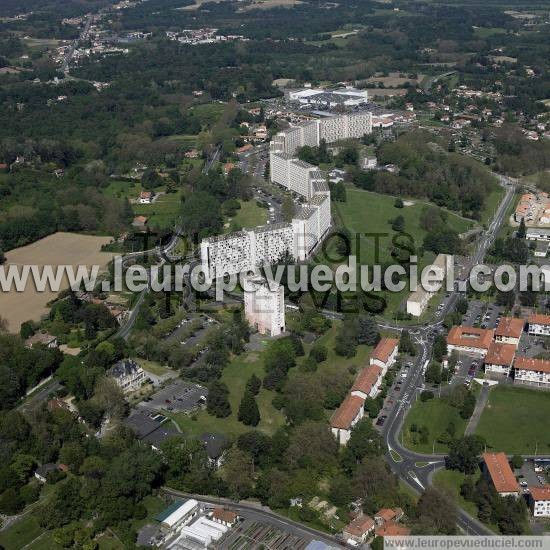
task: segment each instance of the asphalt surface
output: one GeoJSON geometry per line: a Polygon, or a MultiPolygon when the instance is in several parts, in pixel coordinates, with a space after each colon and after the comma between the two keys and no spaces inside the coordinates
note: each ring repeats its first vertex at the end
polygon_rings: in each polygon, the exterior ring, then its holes
{"type": "MultiPolygon", "coordinates": [[[[431,484],[431,478],[436,471],[444,466],[445,455],[428,455],[411,451],[403,447],[398,438],[404,422],[417,393],[423,386],[423,368],[431,358],[433,341],[437,330],[445,316],[453,309],[460,294],[455,288],[448,297],[443,308],[434,316],[433,320],[423,325],[414,326],[412,333],[420,352],[402,385],[401,398],[387,415],[387,419],[381,432],[388,450],[386,458],[392,470],[415,491],[421,492],[431,484]]],[[[514,185],[506,178],[500,177],[501,183],[506,188],[506,193],[485,233],[481,237],[473,257],[473,266],[482,262],[500,227],[507,209],[514,196],[514,185]]],[[[467,534],[480,535],[490,535],[495,534],[460,508],[457,525],[467,534]]],[[[391,322],[383,322],[382,327],[387,329],[402,330],[402,328],[391,322]]]]}
{"type": "Polygon", "coordinates": [[[240,502],[236,502],[223,498],[217,499],[210,496],[206,496],[186,493],[169,488],[163,487],[162,491],[175,497],[188,498],[192,498],[202,502],[216,506],[228,506],[242,517],[267,524],[289,533],[309,540],[313,539],[321,541],[329,545],[337,545],[342,548],[345,547],[342,540],[293,521],[287,518],[275,513],[268,508],[263,506],[240,502]]]}

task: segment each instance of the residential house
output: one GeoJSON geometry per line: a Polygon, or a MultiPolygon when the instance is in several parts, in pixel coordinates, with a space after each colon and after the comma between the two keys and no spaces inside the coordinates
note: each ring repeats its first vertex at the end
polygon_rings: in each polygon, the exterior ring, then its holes
{"type": "Polygon", "coordinates": [[[25,341],[25,345],[27,348],[31,348],[35,345],[42,345],[48,348],[52,349],[58,347],[58,341],[56,337],[48,333],[38,332],[29,338],[25,341]]]}
{"type": "Polygon", "coordinates": [[[485,373],[489,375],[500,375],[509,376],[513,362],[516,350],[516,346],[508,343],[492,342],[484,359],[485,369],[485,373]]]}
{"type": "Polygon", "coordinates": [[[528,500],[532,515],[535,517],[550,517],[550,484],[545,486],[529,487],[529,493],[528,500]]]}
{"type": "Polygon", "coordinates": [[[222,168],[223,170],[224,175],[226,175],[227,176],[231,170],[235,169],[236,167],[236,165],[235,164],[231,162],[226,162],[228,163],[224,163],[222,168]]]}
{"type": "Polygon", "coordinates": [[[222,466],[225,460],[226,449],[230,446],[229,442],[225,436],[217,434],[207,433],[199,435],[199,440],[203,443],[210,463],[213,467],[218,468],[222,466]]]}
{"type": "Polygon", "coordinates": [[[550,336],[550,315],[536,314],[532,314],[528,319],[528,333],[533,335],[550,336]]]}
{"type": "Polygon", "coordinates": [[[370,356],[370,365],[379,365],[382,369],[382,375],[385,375],[387,371],[394,363],[397,357],[399,340],[394,338],[382,338],[373,351],[370,356]]]}
{"type": "Polygon", "coordinates": [[[378,394],[383,377],[383,371],[381,367],[377,365],[369,365],[361,370],[354,383],[351,389],[351,396],[357,396],[364,400],[368,397],[373,398],[378,394]]]}
{"type": "Polygon", "coordinates": [[[374,531],[375,523],[373,519],[366,515],[361,515],[355,519],[344,528],[343,533],[344,540],[353,545],[364,543],[369,535],[374,531]]]}
{"type": "Polygon", "coordinates": [[[213,510],[211,518],[212,520],[228,527],[233,526],[237,520],[238,516],[235,512],[227,509],[217,507],[213,510]]]}
{"type": "Polygon", "coordinates": [[[485,356],[493,340],[494,331],[491,329],[484,329],[465,326],[453,326],[447,336],[447,345],[449,353],[455,350],[459,352],[485,356]]]}
{"type": "Polygon", "coordinates": [[[511,468],[505,453],[501,452],[499,453],[485,453],[482,455],[483,463],[483,471],[486,476],[493,485],[495,489],[500,496],[510,496],[519,497],[519,484],[511,468]]]}
{"type": "Polygon", "coordinates": [[[513,368],[514,374],[514,383],[534,386],[546,389],[550,389],[550,360],[535,359],[524,357],[517,357],[514,362],[513,368]]]}
{"type": "Polygon", "coordinates": [[[141,230],[145,230],[147,226],[148,220],[149,219],[145,216],[141,216],[141,215],[135,217],[132,223],[132,226],[137,229],[141,230]]]}
{"type": "Polygon", "coordinates": [[[363,406],[365,402],[360,396],[348,394],[337,410],[332,415],[330,423],[332,432],[339,441],[341,445],[346,445],[351,435],[352,428],[363,418],[364,412],[363,406]]]}
{"type": "Polygon", "coordinates": [[[401,508],[389,509],[391,508],[382,508],[375,514],[374,518],[377,525],[382,525],[389,522],[397,522],[403,517],[404,513],[401,508]]]}
{"type": "Polygon", "coordinates": [[[142,191],[139,196],[138,199],[138,203],[143,204],[149,204],[153,203],[154,193],[150,191],[142,191]]]}
{"type": "Polygon", "coordinates": [[[118,386],[122,389],[124,393],[128,393],[137,390],[147,378],[143,370],[136,362],[130,359],[123,359],[110,368],[107,372],[108,376],[114,379],[118,386]]]}
{"type": "Polygon", "coordinates": [[[515,345],[517,347],[524,329],[525,322],[522,318],[502,317],[499,322],[494,334],[494,338],[496,342],[511,344],[515,345]]]}
{"type": "Polygon", "coordinates": [[[34,473],[34,477],[42,483],[46,483],[48,475],[53,472],[57,472],[60,469],[58,465],[53,463],[47,463],[38,467],[34,473]]]}
{"type": "Polygon", "coordinates": [[[200,153],[197,149],[192,149],[184,153],[185,158],[194,159],[199,157],[200,153]]]}

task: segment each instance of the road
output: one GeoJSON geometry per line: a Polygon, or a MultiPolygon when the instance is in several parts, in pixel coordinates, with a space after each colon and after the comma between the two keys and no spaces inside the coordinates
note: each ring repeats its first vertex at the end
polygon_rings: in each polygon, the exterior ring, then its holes
{"type": "MultiPolygon", "coordinates": [[[[443,318],[454,308],[460,293],[456,288],[451,293],[440,313],[436,314],[432,320],[423,325],[415,327],[413,336],[420,352],[402,385],[401,398],[389,413],[381,432],[387,448],[386,458],[392,470],[415,491],[420,492],[430,485],[433,473],[444,466],[445,455],[429,455],[413,452],[403,447],[399,440],[399,436],[408,411],[423,386],[423,369],[431,358],[435,332],[442,323],[443,318]]],[[[514,196],[515,184],[507,178],[500,177],[501,184],[505,189],[505,194],[494,215],[486,231],[481,237],[473,256],[473,266],[481,263],[494,240],[503,221],[506,212],[514,196]]],[[[465,533],[477,535],[490,535],[494,533],[464,511],[459,508],[458,525],[465,533]]],[[[396,323],[384,322],[384,328],[402,329],[396,323]]]]}
{"type": "Polygon", "coordinates": [[[78,39],[75,39],[72,44],[63,61],[61,69],[68,76],[70,63],[73,57],[79,42],[86,40],[89,32],[90,27],[94,19],[94,15],[90,14],[87,19],[84,27],[78,39]]]}
{"type": "Polygon", "coordinates": [[[321,541],[329,545],[335,545],[342,546],[342,540],[314,529],[273,512],[267,507],[250,503],[240,502],[235,502],[229,499],[221,498],[218,499],[210,496],[191,494],[175,490],[167,487],[163,487],[162,491],[173,496],[184,498],[191,498],[215,506],[228,506],[233,510],[237,512],[239,516],[267,524],[307,540],[313,539],[321,541]]]}
{"type": "MultiPolygon", "coordinates": [[[[159,255],[160,259],[158,266],[159,268],[157,273],[161,273],[162,268],[170,258],[170,255],[177,244],[182,231],[181,224],[176,226],[173,234],[169,242],[163,247],[159,247],[145,251],[131,253],[126,256],[132,258],[148,254],[155,253],[159,255]]],[[[127,340],[134,326],[139,314],[140,308],[153,283],[157,281],[150,281],[146,288],[141,292],[132,309],[129,313],[124,323],[113,336],[113,338],[120,338],[127,340]]],[[[203,167],[203,173],[207,173],[217,161],[220,155],[221,148],[217,147],[208,158],[203,167]]],[[[189,272],[193,269],[190,267],[189,272]]],[[[126,260],[125,256],[123,262],[126,260]]]]}

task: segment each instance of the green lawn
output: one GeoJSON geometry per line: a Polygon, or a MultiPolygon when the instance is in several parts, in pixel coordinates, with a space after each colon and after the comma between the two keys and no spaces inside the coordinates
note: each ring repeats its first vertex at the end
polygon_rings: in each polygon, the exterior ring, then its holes
{"type": "Polygon", "coordinates": [[[143,215],[149,217],[149,226],[157,226],[161,228],[168,228],[173,226],[179,214],[181,207],[181,193],[171,193],[160,196],[153,204],[134,204],[133,208],[135,215],[143,215]]]}
{"type": "Polygon", "coordinates": [[[502,199],[504,195],[505,191],[499,186],[491,193],[490,193],[485,202],[484,207],[481,213],[482,218],[481,219],[482,223],[487,223],[494,215],[498,206],[502,199]]]}
{"type": "Polygon", "coordinates": [[[182,134],[180,135],[173,135],[166,138],[169,141],[175,142],[184,147],[188,149],[195,148],[197,144],[197,135],[186,135],[182,134]]]}
{"type": "MultiPolygon", "coordinates": [[[[249,352],[234,358],[230,365],[224,369],[221,379],[228,387],[232,414],[226,418],[217,418],[202,410],[196,414],[196,421],[189,416],[184,414],[171,415],[177,422],[185,435],[199,435],[205,432],[211,432],[220,433],[231,436],[237,436],[253,428],[240,423],[237,418],[239,405],[248,379],[253,373],[262,379],[265,373],[260,353],[254,352],[249,352]]],[[[283,414],[272,406],[272,402],[275,392],[266,390],[262,388],[256,398],[261,419],[257,429],[271,435],[285,422],[283,414]]]]}
{"type": "Polygon", "coordinates": [[[227,105],[222,103],[207,103],[194,106],[189,110],[193,116],[197,117],[202,125],[210,126],[219,120],[219,119],[227,107],[227,105]]]}
{"type": "Polygon", "coordinates": [[[33,515],[29,514],[19,521],[4,531],[0,531],[0,545],[7,550],[18,550],[35,539],[44,532],[38,523],[37,519],[33,515]]]}
{"type": "MultiPolygon", "coordinates": [[[[461,508],[474,517],[477,517],[477,507],[473,502],[465,500],[460,493],[460,488],[467,476],[461,472],[453,470],[442,469],[442,470],[437,471],[433,478],[433,482],[436,487],[441,489],[454,497],[456,504],[461,508]]],[[[481,474],[480,470],[473,475],[474,483],[478,480],[481,474]]]]}
{"type": "MultiPolygon", "coordinates": [[[[356,255],[359,263],[366,265],[388,262],[395,263],[391,257],[392,239],[396,234],[392,229],[389,221],[401,214],[405,220],[405,232],[411,236],[415,247],[420,248],[427,232],[420,227],[419,217],[426,204],[415,200],[415,204],[400,209],[394,207],[395,197],[388,196],[352,188],[347,188],[347,203],[332,203],[336,216],[352,234],[352,254],[356,255]],[[378,258],[376,254],[376,236],[365,236],[365,233],[384,233],[388,234],[378,240],[378,258]]],[[[400,292],[381,292],[377,294],[386,298],[387,306],[384,315],[388,317],[393,317],[401,304],[410,292],[407,287],[400,292]]],[[[473,226],[473,222],[449,212],[447,225],[453,228],[461,234],[473,226]]],[[[435,255],[427,251],[419,260],[419,271],[434,260],[435,255]]]]}
{"type": "Polygon", "coordinates": [[[107,187],[102,191],[107,195],[112,197],[133,199],[137,198],[142,189],[141,185],[139,181],[127,181],[112,179],[107,187]]]}
{"type": "Polygon", "coordinates": [[[157,362],[143,359],[139,358],[135,358],[135,361],[146,371],[158,376],[161,376],[171,371],[170,369],[161,365],[157,362]]]}
{"type": "Polygon", "coordinates": [[[510,454],[533,454],[537,452],[541,454],[550,454],[550,432],[549,428],[550,410],[550,393],[534,389],[514,386],[504,386],[498,385],[491,390],[488,403],[483,412],[475,434],[482,435],[486,439],[488,450],[498,452],[503,451],[510,454]]]}
{"type": "Polygon", "coordinates": [[[232,221],[242,227],[250,228],[266,224],[268,216],[268,210],[259,206],[254,199],[248,201],[240,201],[241,207],[237,212],[232,221]]]}
{"type": "Polygon", "coordinates": [[[402,439],[404,446],[412,450],[424,453],[432,453],[434,449],[436,453],[444,453],[448,451],[448,447],[438,442],[437,439],[444,432],[451,421],[455,424],[456,431],[456,435],[463,434],[467,423],[468,422],[460,417],[458,409],[451,406],[441,399],[434,398],[426,402],[416,401],[407,416],[402,431],[402,439]],[[411,424],[415,424],[419,427],[424,426],[428,427],[428,443],[421,443],[419,435],[410,431],[411,424]]]}
{"type": "Polygon", "coordinates": [[[473,30],[476,37],[484,39],[495,35],[502,34],[506,33],[506,29],[497,27],[479,27],[473,30]]]}

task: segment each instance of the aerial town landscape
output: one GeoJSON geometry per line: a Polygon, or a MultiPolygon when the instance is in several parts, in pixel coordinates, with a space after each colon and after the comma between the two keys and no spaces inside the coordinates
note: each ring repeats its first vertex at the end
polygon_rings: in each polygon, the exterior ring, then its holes
{"type": "Polygon", "coordinates": [[[431,537],[536,537],[550,546],[550,197],[550,4],[546,1],[336,0],[1,0],[0,11],[0,549],[128,549],[320,550],[388,547],[391,541],[431,537]]]}

